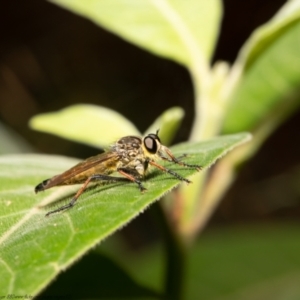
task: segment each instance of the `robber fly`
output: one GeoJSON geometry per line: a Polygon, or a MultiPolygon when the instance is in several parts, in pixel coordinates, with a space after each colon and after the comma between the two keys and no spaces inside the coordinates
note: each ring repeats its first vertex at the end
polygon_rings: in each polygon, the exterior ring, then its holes
{"type": "Polygon", "coordinates": [[[146,190],[141,181],[148,169],[149,165],[154,167],[173,176],[179,180],[189,183],[191,182],[177,173],[157,163],[157,159],[165,160],[183,166],[200,170],[202,166],[188,164],[175,157],[172,153],[166,146],[162,145],[157,130],[156,134],[149,134],[143,138],[135,136],[125,136],[120,139],[106,152],[89,158],[79,163],[70,169],[49,179],[43,181],[35,187],[35,192],[37,193],[55,186],[78,184],[82,183],[82,186],[68,204],[67,204],[47,213],[46,216],[62,211],[66,210],[72,207],[80,196],[85,190],[90,182],[97,181],[117,182],[122,181],[133,182],[137,184],[141,192],[146,190]],[[122,176],[112,176],[111,173],[118,173],[122,176]]]}

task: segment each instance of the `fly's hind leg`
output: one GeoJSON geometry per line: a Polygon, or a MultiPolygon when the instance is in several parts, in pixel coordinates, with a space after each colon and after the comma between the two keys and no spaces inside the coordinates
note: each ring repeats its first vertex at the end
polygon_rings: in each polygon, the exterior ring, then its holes
{"type": "Polygon", "coordinates": [[[128,178],[118,177],[106,175],[98,174],[94,174],[87,179],[82,186],[68,204],[67,204],[49,212],[45,215],[47,217],[52,214],[55,213],[59,212],[72,208],[75,204],[77,200],[80,196],[85,190],[90,182],[99,180],[115,182],[120,181],[128,181],[128,178]]]}

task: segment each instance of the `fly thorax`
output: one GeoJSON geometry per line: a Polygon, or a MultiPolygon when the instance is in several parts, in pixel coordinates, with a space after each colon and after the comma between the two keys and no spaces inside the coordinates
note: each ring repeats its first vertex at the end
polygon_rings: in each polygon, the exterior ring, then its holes
{"type": "Polygon", "coordinates": [[[113,151],[117,152],[120,158],[120,164],[123,164],[123,167],[127,166],[134,167],[138,163],[135,161],[142,157],[142,153],[143,154],[141,146],[142,141],[139,137],[131,136],[126,136],[117,141],[113,147],[113,151]]]}

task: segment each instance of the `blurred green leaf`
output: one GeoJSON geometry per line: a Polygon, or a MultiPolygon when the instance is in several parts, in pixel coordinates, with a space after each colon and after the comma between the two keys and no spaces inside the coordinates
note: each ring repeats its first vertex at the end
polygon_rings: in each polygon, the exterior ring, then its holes
{"type": "MultiPolygon", "coordinates": [[[[300,288],[299,284],[300,272],[300,259],[299,226],[295,224],[281,223],[283,224],[271,224],[245,225],[238,228],[230,227],[208,230],[203,233],[197,244],[189,250],[188,267],[186,275],[186,290],[185,299],[192,300],[200,298],[208,300],[263,300],[267,299],[278,300],[300,300],[300,288]]],[[[121,264],[128,270],[132,277],[138,279],[141,284],[157,288],[161,286],[164,258],[161,244],[142,253],[124,257],[121,264]]]]}
{"type": "Polygon", "coordinates": [[[300,34],[300,0],[295,1],[289,1],[275,17],[270,22],[256,30],[250,38],[242,50],[232,72],[238,72],[239,68],[243,73],[242,78],[232,96],[230,103],[229,111],[226,116],[223,132],[228,133],[243,131],[245,130],[259,133],[263,138],[273,131],[275,127],[294,111],[299,106],[300,64],[299,58],[300,44],[298,42],[300,34]]]}
{"type": "Polygon", "coordinates": [[[172,107],[161,114],[154,122],[145,132],[145,135],[149,133],[155,133],[159,128],[159,136],[164,145],[170,145],[181,123],[184,116],[184,112],[182,108],[178,107],[172,107]]]}
{"type": "Polygon", "coordinates": [[[228,296],[217,298],[217,300],[241,300],[239,299],[248,300],[253,300],[251,299],[260,300],[270,299],[275,300],[300,300],[300,290],[299,286],[300,272],[299,270],[295,272],[286,272],[288,273],[274,278],[271,280],[267,280],[253,285],[237,291],[233,293],[228,296]]]}
{"type": "MultiPolygon", "coordinates": [[[[70,192],[70,187],[62,187],[34,195],[34,186],[43,180],[61,172],[74,165],[75,161],[68,158],[37,155],[10,156],[8,155],[0,157],[0,202],[2,208],[0,212],[0,251],[1,255],[0,264],[0,295],[17,294],[27,294],[34,295],[41,291],[55,276],[65,269],[92,247],[134,218],[151,204],[179,184],[177,180],[167,174],[157,171],[151,172],[144,184],[148,190],[141,194],[135,184],[118,183],[107,185],[98,185],[86,191],[73,209],[45,218],[45,212],[50,210],[49,204],[56,200],[55,207],[63,204],[56,201],[64,196],[63,202],[69,201],[70,197],[66,197],[66,190],[70,192]]],[[[186,161],[192,164],[200,164],[205,168],[209,166],[231,149],[249,139],[249,135],[244,133],[216,138],[212,140],[199,143],[184,143],[171,148],[176,157],[183,153],[187,154],[186,161]]],[[[187,178],[197,171],[173,165],[171,168],[187,178]]],[[[162,163],[170,165],[167,161],[162,163]]],[[[75,187],[71,187],[73,193],[75,187]]]]}
{"type": "Polygon", "coordinates": [[[50,133],[75,141],[98,147],[108,146],[116,140],[123,136],[130,135],[140,135],[138,129],[128,120],[120,114],[113,110],[104,107],[92,105],[81,104],[70,106],[60,111],[42,114],[33,117],[30,121],[31,128],[41,131],[50,133]]]}
{"type": "MultiPolygon", "coordinates": [[[[203,237],[198,246],[194,248],[190,257],[188,274],[189,278],[188,299],[195,299],[199,294],[206,299],[247,299],[276,299],[285,300],[284,294],[288,294],[289,287],[284,285],[280,286],[283,298],[275,298],[276,289],[280,280],[293,275],[298,277],[299,284],[300,272],[300,244],[298,238],[299,234],[299,230],[298,226],[288,225],[283,224],[280,226],[265,226],[261,225],[234,229],[221,230],[203,237]],[[269,298],[263,298],[257,293],[259,288],[264,286],[274,290],[273,297],[269,298]],[[233,297],[236,293],[243,292],[244,297],[239,298],[233,297]],[[249,298],[244,296],[254,296],[249,298]]],[[[299,295],[300,288],[298,283],[296,287],[299,295]]]]}
{"type": "Polygon", "coordinates": [[[265,50],[269,45],[283,34],[284,34],[290,25],[293,25],[294,22],[298,22],[300,17],[300,0],[288,0],[281,8],[276,14],[269,22],[255,30],[247,42],[241,50],[238,59],[239,63],[245,64],[246,69],[250,67],[258,58],[265,50]]]}
{"type": "Polygon", "coordinates": [[[142,0],[113,0],[107,1],[91,0],[87,1],[77,0],[49,0],[59,5],[87,18],[109,30],[119,35],[123,38],[158,55],[177,61],[188,66],[193,65],[200,55],[209,60],[213,52],[218,33],[221,11],[221,2],[218,0],[212,0],[208,1],[204,0],[142,0]]]}

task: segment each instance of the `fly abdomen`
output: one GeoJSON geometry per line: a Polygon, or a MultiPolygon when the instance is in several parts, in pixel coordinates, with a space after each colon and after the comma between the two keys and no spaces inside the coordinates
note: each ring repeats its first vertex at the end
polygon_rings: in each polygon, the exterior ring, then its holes
{"type": "Polygon", "coordinates": [[[43,181],[35,187],[35,193],[37,193],[46,189],[48,187],[46,187],[50,180],[51,179],[47,179],[43,181]]]}

